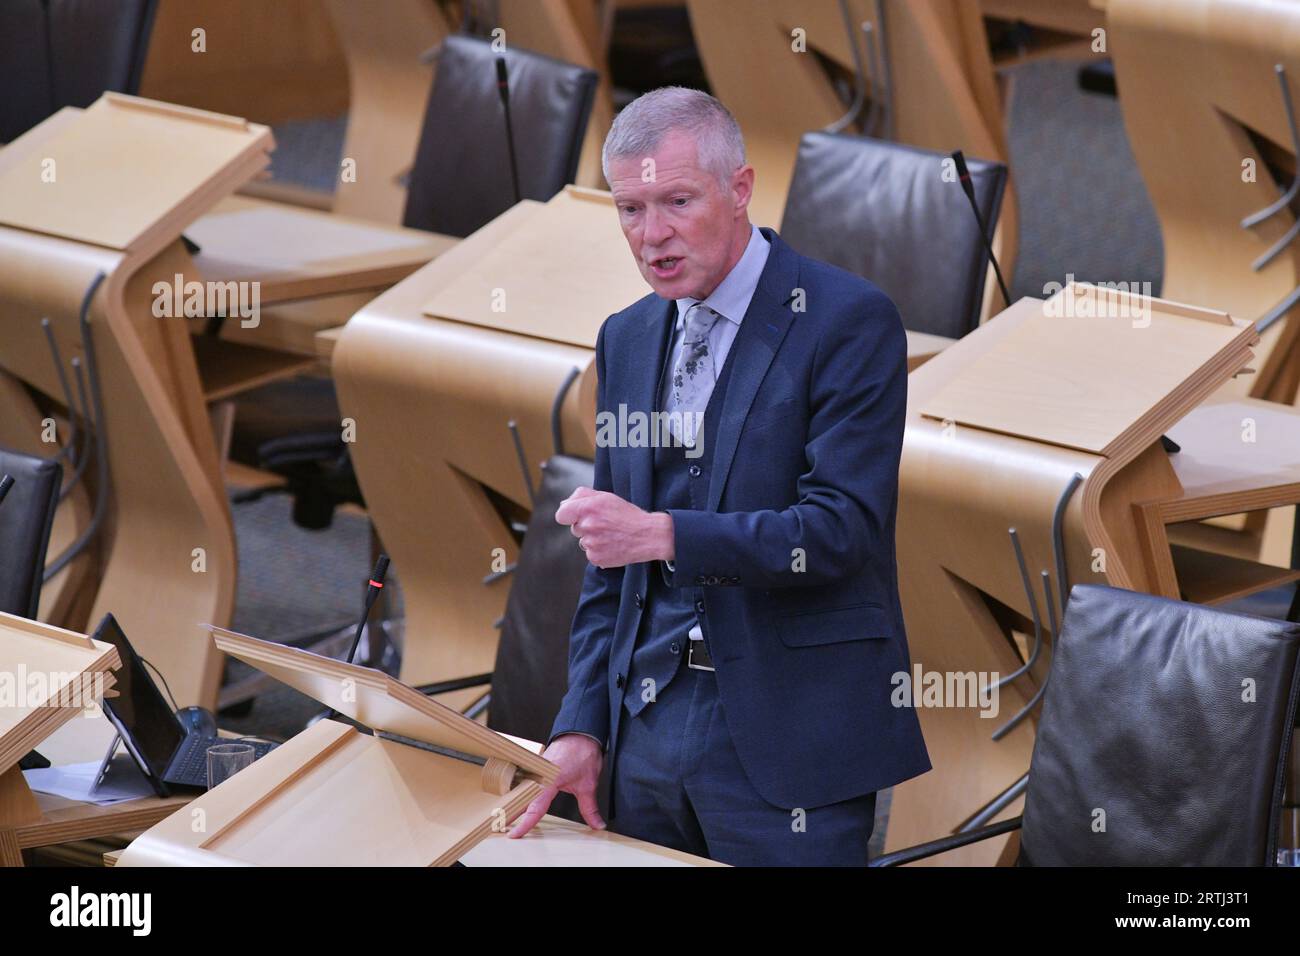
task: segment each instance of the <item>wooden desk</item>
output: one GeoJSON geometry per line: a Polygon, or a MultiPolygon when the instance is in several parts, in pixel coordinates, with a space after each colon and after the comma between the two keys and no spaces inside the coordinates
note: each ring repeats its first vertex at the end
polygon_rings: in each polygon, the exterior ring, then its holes
{"type": "MultiPolygon", "coordinates": [[[[82,300],[99,273],[105,277],[88,303],[87,318],[104,398],[103,420],[96,423],[108,446],[107,507],[94,545],[42,590],[42,617],[79,629],[111,609],[142,653],[164,672],[179,705],[215,703],[221,660],[194,636],[200,621],[228,622],[233,607],[236,557],[233,527],[199,369],[185,318],[159,316],[154,286],[195,272],[178,238],[190,222],[267,166],[273,143],[269,129],[234,118],[109,93],[85,110],[64,109],[0,151],[0,309],[6,332],[0,356],[0,442],[47,456],[51,449],[39,441],[42,416],[29,388],[61,412],[66,401],[39,323],[47,316],[64,361],[88,359],[79,322],[82,300]],[[56,162],[57,181],[40,184],[42,163],[56,162]]],[[[92,468],[64,512],[67,539],[87,531],[97,470],[92,468]]]]}
{"type": "MultiPolygon", "coordinates": [[[[1222,597],[1260,587],[1272,573],[1225,563],[1218,555],[1171,553],[1164,524],[1210,511],[1262,506],[1295,493],[1281,467],[1291,454],[1260,439],[1260,461],[1239,457],[1231,475],[1227,441],[1241,436],[1239,409],[1220,409],[1217,420],[1200,403],[1249,362],[1253,328],[1224,316],[1153,299],[1146,319],[1052,315],[1039,300],[1023,299],[910,374],[908,411],[900,475],[897,545],[900,590],[913,665],[939,674],[1008,674],[1022,669],[1033,634],[1030,608],[1007,529],[1016,528],[1043,628],[1044,648],[1031,669],[1000,690],[997,719],[984,719],[976,707],[922,707],[919,714],[934,770],[894,789],[887,851],[948,834],[1027,771],[1034,740],[1032,717],[995,742],[991,733],[1029,703],[1047,678],[1053,635],[1040,571],[1045,571],[1059,626],[1060,590],[1068,584],[1095,583],[1178,596],[1178,582],[1205,597],[1204,579],[1218,580],[1222,597]],[[1158,440],[1163,433],[1186,437],[1187,459],[1164,453],[1158,440]],[[1062,582],[1054,547],[1054,518],[1060,511],[1062,582]],[[1077,474],[1082,480],[1067,500],[1062,497],[1077,474]]],[[[997,840],[961,851],[946,863],[988,865],[998,860],[1007,841],[997,840]]],[[[1259,427],[1272,436],[1283,426],[1260,417],[1259,427]]]]}
{"type": "Polygon", "coordinates": [[[0,829],[0,865],[11,867],[23,865],[22,850],[126,833],[147,829],[169,816],[190,802],[194,796],[149,797],[103,806],[63,798],[48,794],[36,793],[37,801],[41,811],[40,820],[5,831],[0,829]]]}

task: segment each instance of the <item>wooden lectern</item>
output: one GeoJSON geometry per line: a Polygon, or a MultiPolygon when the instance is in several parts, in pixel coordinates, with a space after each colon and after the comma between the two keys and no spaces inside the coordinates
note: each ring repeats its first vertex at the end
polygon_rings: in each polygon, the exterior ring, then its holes
{"type": "Polygon", "coordinates": [[[118,865],[451,865],[493,830],[502,831],[557,774],[559,770],[533,752],[379,672],[212,627],[216,646],[375,731],[373,737],[337,720],[320,721],[141,836],[121,855],[118,865]]]}
{"type": "Polygon", "coordinates": [[[19,760],[61,726],[88,708],[94,708],[114,683],[113,671],[121,664],[116,647],[75,633],[6,614],[0,614],[0,866],[22,866],[22,848],[53,841],[44,838],[49,823],[18,766],[19,760]]]}

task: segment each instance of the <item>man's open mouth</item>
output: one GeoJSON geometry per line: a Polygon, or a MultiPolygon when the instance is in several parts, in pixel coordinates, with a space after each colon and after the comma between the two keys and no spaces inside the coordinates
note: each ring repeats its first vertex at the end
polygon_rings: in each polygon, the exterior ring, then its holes
{"type": "Polygon", "coordinates": [[[679,267],[683,257],[674,257],[670,256],[651,260],[650,264],[655,273],[661,277],[666,277],[675,273],[679,267]]]}

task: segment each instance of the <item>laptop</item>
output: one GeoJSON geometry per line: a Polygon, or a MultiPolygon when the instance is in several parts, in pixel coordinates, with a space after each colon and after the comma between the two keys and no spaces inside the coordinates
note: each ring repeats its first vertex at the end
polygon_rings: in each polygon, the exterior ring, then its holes
{"type": "MultiPolygon", "coordinates": [[[[277,745],[269,742],[223,738],[188,728],[183,724],[157,686],[143,660],[135,651],[114,616],[107,613],[93,636],[95,640],[113,644],[119,652],[123,666],[115,672],[117,696],[102,699],[103,708],[132,757],[159,796],[171,796],[168,785],[203,788],[207,786],[206,752],[209,746],[219,743],[247,743],[253,746],[255,761],[277,745]]],[[[105,760],[106,766],[116,748],[115,744],[105,760]]]]}

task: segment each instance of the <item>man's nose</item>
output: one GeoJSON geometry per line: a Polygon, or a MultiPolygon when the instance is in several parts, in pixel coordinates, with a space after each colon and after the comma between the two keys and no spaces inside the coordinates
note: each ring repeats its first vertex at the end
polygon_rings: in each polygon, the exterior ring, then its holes
{"type": "Polygon", "coordinates": [[[660,246],[673,236],[673,229],[665,216],[658,212],[654,205],[647,205],[644,221],[643,242],[653,247],[660,246]]]}

